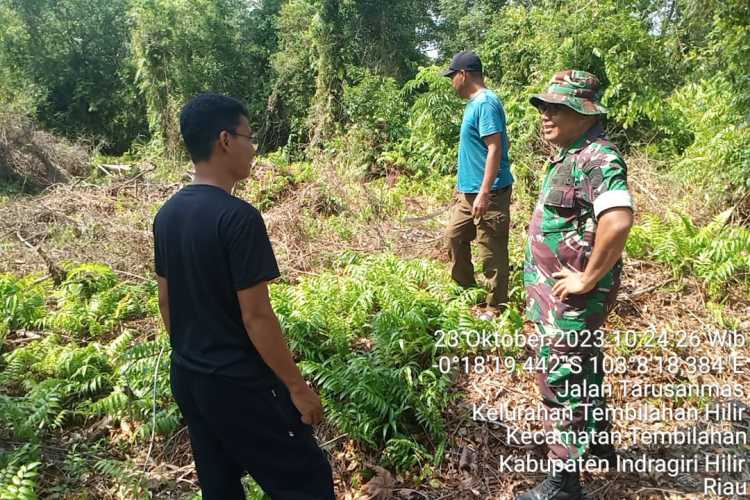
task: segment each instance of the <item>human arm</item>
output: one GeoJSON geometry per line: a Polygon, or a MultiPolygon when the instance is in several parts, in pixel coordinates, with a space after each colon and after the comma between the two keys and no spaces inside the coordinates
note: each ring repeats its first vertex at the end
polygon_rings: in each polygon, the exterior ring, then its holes
{"type": "Polygon", "coordinates": [[[252,343],[264,361],[289,389],[292,401],[302,415],[302,421],[310,425],[319,423],[323,412],[320,399],[316,392],[307,385],[294,361],[285,341],[280,325],[270,302],[267,283],[263,281],[251,287],[236,292],[242,315],[242,320],[246,331],[252,343]]]}
{"type": "Polygon", "coordinates": [[[633,223],[633,213],[631,208],[625,207],[613,207],[600,214],[592,253],[584,271],[579,272],[565,268],[551,275],[557,280],[552,289],[553,294],[564,300],[571,294],[583,294],[594,288],[599,281],[615,264],[620,258],[633,223]]]}
{"type": "Polygon", "coordinates": [[[166,278],[161,276],[157,275],[158,291],[158,303],[161,316],[166,329],[167,333],[171,335],[170,322],[169,297],[168,290],[168,283],[166,278]]]}
{"type": "Polygon", "coordinates": [[[223,230],[229,261],[233,284],[240,308],[243,325],[251,342],[263,360],[288,388],[293,402],[302,415],[302,421],[307,424],[317,424],[321,420],[322,412],[320,398],[305,382],[289,351],[280,326],[270,301],[267,283],[280,275],[278,267],[265,225],[259,212],[251,207],[243,206],[229,217],[223,230]]]}
{"type": "Polygon", "coordinates": [[[494,133],[483,138],[488,149],[486,158],[482,183],[473,204],[472,211],[474,217],[481,217],[486,213],[489,206],[489,199],[492,186],[497,176],[502,156],[502,142],[500,133],[494,133]]]}

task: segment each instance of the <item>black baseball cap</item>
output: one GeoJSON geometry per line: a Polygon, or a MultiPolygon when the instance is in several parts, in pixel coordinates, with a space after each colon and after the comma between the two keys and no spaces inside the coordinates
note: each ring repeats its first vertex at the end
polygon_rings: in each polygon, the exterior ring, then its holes
{"type": "Polygon", "coordinates": [[[455,73],[462,70],[473,72],[482,72],[482,64],[480,58],[472,51],[468,50],[457,53],[453,58],[448,68],[441,73],[441,76],[450,77],[455,73]]]}

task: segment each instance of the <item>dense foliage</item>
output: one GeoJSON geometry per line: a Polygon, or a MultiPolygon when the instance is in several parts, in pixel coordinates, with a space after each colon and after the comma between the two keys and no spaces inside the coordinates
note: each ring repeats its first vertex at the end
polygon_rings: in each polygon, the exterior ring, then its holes
{"type": "Polygon", "coordinates": [[[149,141],[176,154],[179,139],[174,115],[184,101],[199,91],[215,89],[246,100],[264,149],[285,148],[291,159],[306,155],[308,143],[341,150],[342,133],[349,136],[343,143],[363,163],[358,166],[363,175],[382,173],[393,167],[408,171],[451,170],[455,154],[455,126],[460,117],[460,103],[433,70],[422,70],[436,54],[443,61],[458,49],[473,48],[482,56],[490,84],[501,93],[509,110],[513,146],[518,157],[535,146],[535,118],[525,99],[530,91],[539,89],[555,70],[571,67],[593,71],[605,85],[604,103],[611,108],[610,129],[623,133],[627,146],[640,145],[703,178],[718,164],[723,166],[719,191],[729,184],[728,198],[733,201],[748,184],[748,79],[750,55],[749,6],[741,1],[650,0],[609,0],[584,4],[547,0],[517,3],[494,0],[415,0],[379,3],[368,0],[303,2],[296,0],[204,0],[199,4],[177,0],[66,0],[62,2],[1,0],[0,21],[9,28],[0,33],[0,98],[14,109],[34,115],[44,125],[75,138],[84,135],[105,140],[109,150],[120,151],[149,141]]]}
{"type": "Polygon", "coordinates": [[[710,296],[719,299],[726,297],[730,290],[741,293],[750,290],[750,230],[728,224],[729,213],[725,211],[704,227],[699,227],[685,214],[670,214],[664,219],[654,215],[647,216],[642,224],[634,228],[627,242],[627,250],[630,255],[637,258],[649,258],[669,265],[676,276],[691,274],[705,282],[710,296]]]}
{"type": "MultiPolygon", "coordinates": [[[[642,159],[702,209],[698,215],[669,210],[640,217],[625,248],[629,257],[657,262],[671,270],[677,283],[689,276],[702,287],[718,315],[734,294],[750,294],[750,4],[745,0],[603,0],[599,2],[474,0],[0,0],[0,104],[5,122],[32,120],[55,133],[94,144],[104,153],[153,160],[165,177],[182,173],[164,171],[183,163],[176,112],[190,96],[209,89],[244,99],[263,154],[275,164],[247,189],[257,207],[267,210],[306,187],[314,186],[325,208],[301,213],[299,219],[333,227],[347,241],[364,225],[405,216],[406,205],[425,194],[435,206],[447,203],[455,167],[463,103],[440,71],[454,52],[471,47],[483,58],[487,83],[502,98],[508,119],[516,222],[527,216],[537,191],[539,168],[548,149],[538,136],[538,113],[527,101],[558,69],[575,68],[594,72],[603,82],[608,132],[628,157],[642,159]],[[355,186],[328,185],[321,164],[368,194],[378,190],[379,201],[350,208],[344,192],[355,186]]],[[[0,438],[12,446],[0,448],[0,498],[37,498],[45,444],[71,430],[58,468],[71,479],[92,471],[112,479],[124,498],[148,496],[143,476],[112,443],[147,446],[152,438],[168,441],[179,433],[183,421],[168,389],[169,343],[159,324],[155,282],[125,281],[106,264],[64,264],[65,281],[57,285],[43,275],[0,275],[0,438]]],[[[462,291],[452,283],[443,266],[432,261],[344,253],[327,270],[271,288],[272,300],[299,364],[320,391],[331,423],[364,449],[381,453],[381,463],[396,471],[421,470],[426,479],[449,445],[443,415],[454,397],[452,376],[437,369],[436,331],[456,328],[480,330],[489,326],[475,319],[469,308],[480,301],[481,290],[462,291]]],[[[491,326],[495,330],[518,331],[523,293],[520,286],[521,221],[512,227],[513,307],[491,326]]],[[[1,122],[0,137],[10,136],[1,122]]]]}
{"type": "MultiPolygon", "coordinates": [[[[362,444],[384,450],[385,464],[401,470],[441,460],[446,438],[442,413],[451,399],[452,377],[437,368],[436,331],[460,328],[479,329],[491,327],[511,331],[520,327],[518,315],[509,313],[492,326],[475,319],[468,308],[478,300],[480,290],[464,291],[452,282],[442,267],[425,260],[404,261],[394,257],[345,254],[336,270],[307,279],[294,286],[281,284],[272,286],[272,301],[294,352],[301,358],[303,372],[319,386],[330,421],[362,444]]],[[[1,276],[0,301],[7,315],[5,330],[48,328],[51,333],[29,341],[1,356],[0,386],[0,437],[26,440],[31,446],[66,427],[82,426],[99,417],[137,425],[131,439],[144,443],[153,433],[168,437],[178,430],[182,419],[169,391],[169,345],[163,332],[148,341],[127,325],[145,318],[157,319],[155,283],[133,284],[119,280],[107,265],[85,264],[67,268],[67,279],[58,288],[37,277],[1,276]]],[[[24,452],[28,461],[19,465],[20,450],[7,457],[0,478],[22,476],[32,488],[36,457],[32,448],[24,452]]]]}

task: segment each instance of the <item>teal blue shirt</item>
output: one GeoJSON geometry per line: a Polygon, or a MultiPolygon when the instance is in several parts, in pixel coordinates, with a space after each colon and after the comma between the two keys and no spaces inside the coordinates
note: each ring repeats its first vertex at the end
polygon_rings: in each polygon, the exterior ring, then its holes
{"type": "Polygon", "coordinates": [[[497,133],[501,134],[502,153],[500,165],[496,178],[492,186],[492,190],[503,188],[513,183],[508,154],[509,145],[507,134],[505,113],[501,101],[495,93],[488,89],[484,89],[471,98],[465,106],[460,133],[460,139],[458,155],[458,168],[457,191],[464,193],[475,193],[479,192],[483,179],[488,148],[482,138],[497,133]]]}

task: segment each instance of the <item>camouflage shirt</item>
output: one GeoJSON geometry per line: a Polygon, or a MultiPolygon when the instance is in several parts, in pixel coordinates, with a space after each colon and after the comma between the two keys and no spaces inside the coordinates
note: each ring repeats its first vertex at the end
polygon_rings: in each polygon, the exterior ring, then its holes
{"type": "Polygon", "coordinates": [[[528,231],[528,239],[525,251],[524,279],[527,295],[527,317],[532,321],[564,330],[594,330],[601,327],[617,293],[622,265],[621,259],[587,294],[570,295],[562,302],[551,290],[556,280],[551,275],[564,267],[577,271],[584,271],[592,252],[598,215],[610,207],[633,206],[627,183],[626,166],[619,151],[605,136],[601,125],[597,124],[575,143],[566,149],[560,151],[556,158],[550,159],[528,231]]]}

